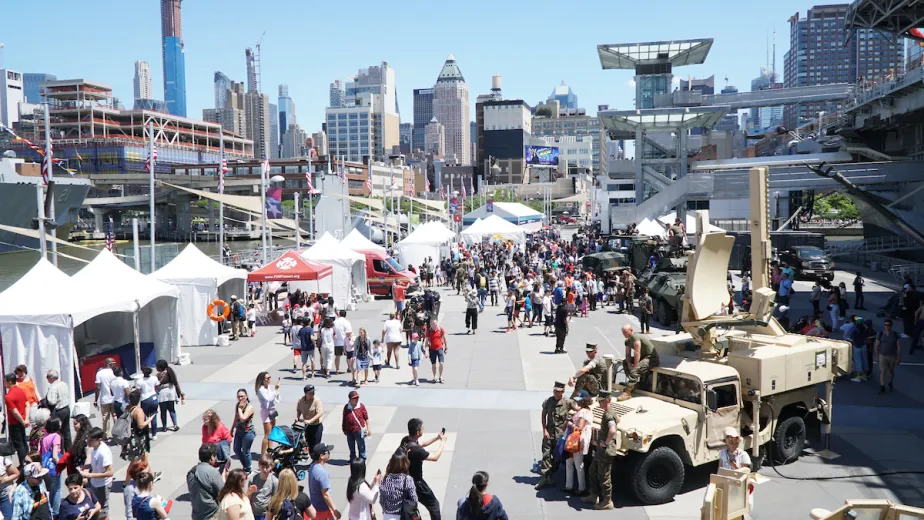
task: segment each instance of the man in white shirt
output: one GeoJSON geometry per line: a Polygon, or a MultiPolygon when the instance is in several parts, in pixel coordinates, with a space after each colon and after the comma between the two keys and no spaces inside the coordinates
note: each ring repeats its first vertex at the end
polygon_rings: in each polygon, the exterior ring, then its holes
{"type": "MultiPolygon", "coordinates": [[[[352,351],[352,328],[350,323],[346,318],[346,310],[339,310],[339,317],[334,320],[334,338],[335,360],[335,373],[339,374],[340,361],[345,351],[345,346],[349,346],[350,351],[352,351]]],[[[348,359],[348,371],[353,363],[348,359]]]]}
{"type": "Polygon", "coordinates": [[[99,428],[92,428],[88,434],[88,445],[92,450],[89,470],[85,466],[80,469],[80,473],[85,479],[89,479],[90,488],[100,505],[102,509],[97,518],[101,520],[109,519],[109,500],[111,488],[113,481],[112,452],[103,440],[104,432],[99,428]]]}
{"type": "Polygon", "coordinates": [[[102,428],[106,438],[111,437],[111,431],[112,423],[118,418],[114,416],[113,406],[114,398],[111,388],[111,384],[115,377],[112,367],[116,366],[113,358],[105,358],[104,367],[98,370],[95,378],[96,390],[94,405],[99,408],[102,416],[102,428]]]}

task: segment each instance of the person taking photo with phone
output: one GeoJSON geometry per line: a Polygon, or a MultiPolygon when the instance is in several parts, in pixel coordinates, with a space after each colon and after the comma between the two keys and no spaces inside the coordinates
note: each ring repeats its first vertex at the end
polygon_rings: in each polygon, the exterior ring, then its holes
{"type": "Polygon", "coordinates": [[[408,421],[408,435],[402,439],[400,448],[406,450],[409,461],[409,473],[414,481],[418,502],[428,510],[431,520],[441,520],[440,505],[434,493],[423,478],[423,462],[428,461],[434,462],[438,461],[444,450],[446,443],[445,429],[436,436],[427,440],[421,440],[424,432],[422,419],[413,418],[408,421]],[[424,449],[429,446],[439,440],[439,446],[433,454],[424,449]]]}

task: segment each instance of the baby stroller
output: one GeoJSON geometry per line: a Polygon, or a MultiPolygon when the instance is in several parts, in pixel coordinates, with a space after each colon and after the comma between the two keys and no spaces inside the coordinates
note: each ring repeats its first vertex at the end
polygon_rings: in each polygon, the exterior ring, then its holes
{"type": "Polygon", "coordinates": [[[877,311],[876,316],[881,318],[898,319],[901,310],[900,303],[900,293],[893,293],[889,298],[885,306],[882,307],[877,311]]]}
{"type": "Polygon", "coordinates": [[[285,425],[273,427],[268,438],[273,446],[268,450],[273,460],[273,472],[278,476],[281,471],[286,468],[292,469],[296,474],[299,481],[304,480],[307,475],[306,471],[295,468],[303,461],[310,460],[310,455],[304,435],[304,426],[296,423],[290,427],[285,425]]]}

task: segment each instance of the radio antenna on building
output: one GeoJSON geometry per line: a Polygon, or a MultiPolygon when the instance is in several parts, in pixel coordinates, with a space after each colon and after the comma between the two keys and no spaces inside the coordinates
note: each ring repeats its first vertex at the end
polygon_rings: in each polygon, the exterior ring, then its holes
{"type": "Polygon", "coordinates": [[[776,71],[776,55],[775,32],[775,26],[773,32],[773,47],[772,54],[773,52],[772,61],[772,65],[771,72],[774,83],[778,82],[776,71]]]}

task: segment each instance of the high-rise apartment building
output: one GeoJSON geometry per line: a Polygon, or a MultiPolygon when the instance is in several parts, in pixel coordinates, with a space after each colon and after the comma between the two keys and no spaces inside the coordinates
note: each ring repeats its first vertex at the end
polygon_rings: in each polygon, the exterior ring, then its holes
{"type": "Polygon", "coordinates": [[[279,131],[280,135],[284,135],[288,130],[289,126],[296,123],[295,106],[294,102],[289,95],[288,85],[279,85],[278,110],[279,114],[278,117],[279,131]]]}
{"type": "Polygon", "coordinates": [[[375,94],[366,92],[353,99],[351,103],[338,107],[330,107],[326,109],[326,130],[328,138],[328,150],[331,156],[354,162],[362,162],[364,157],[376,159],[376,132],[378,115],[375,110],[374,101],[375,94]]]}
{"type": "Polygon", "coordinates": [[[469,103],[468,88],[463,76],[453,56],[449,55],[439,74],[434,87],[433,102],[433,115],[445,128],[446,143],[445,148],[447,161],[461,165],[471,165],[469,103]]]}
{"type": "Polygon", "coordinates": [[[216,71],[214,74],[213,84],[214,82],[214,108],[219,109],[225,108],[228,103],[228,97],[232,82],[230,78],[220,71],[216,71]]]}
{"type": "Polygon", "coordinates": [[[247,92],[258,92],[258,80],[256,68],[256,58],[255,54],[251,48],[246,48],[245,51],[246,73],[246,80],[247,92]]]}
{"type": "Polygon", "coordinates": [[[412,123],[401,123],[399,127],[399,135],[400,153],[407,155],[411,153],[411,144],[413,136],[414,124],[412,123]]]}
{"type": "Polygon", "coordinates": [[[229,81],[229,87],[221,96],[223,108],[203,109],[203,120],[218,123],[225,129],[241,136],[246,136],[248,132],[246,120],[247,104],[245,87],[242,82],[229,81]]]}
{"type": "Polygon", "coordinates": [[[336,80],[330,84],[329,97],[329,107],[334,108],[339,108],[344,105],[345,93],[343,84],[341,80],[336,80]]]}
{"type": "Polygon", "coordinates": [[[186,103],[185,62],[184,47],[182,37],[181,8],[181,0],[161,0],[162,48],[164,75],[164,98],[171,114],[185,117],[187,110],[186,103]]]}
{"type": "Polygon", "coordinates": [[[426,125],[425,132],[425,145],[424,149],[425,153],[432,154],[437,158],[442,158],[445,153],[445,127],[434,118],[426,125]]]}
{"type": "Polygon", "coordinates": [[[307,138],[306,132],[301,129],[296,122],[288,125],[287,130],[282,136],[282,153],[281,157],[288,158],[300,157],[304,155],[303,150],[305,146],[307,138]]]}
{"type": "Polygon", "coordinates": [[[134,74],[133,83],[134,99],[152,99],[153,95],[152,78],[151,79],[150,65],[145,61],[138,61],[134,62],[134,74]]]}
{"type": "Polygon", "coordinates": [[[246,92],[245,97],[245,137],[253,141],[254,152],[254,156],[258,158],[270,157],[271,141],[270,143],[271,135],[270,123],[271,119],[269,97],[270,96],[256,92],[246,92]]]}
{"type": "Polygon", "coordinates": [[[269,105],[269,111],[270,149],[269,158],[274,159],[279,158],[280,150],[280,139],[278,111],[278,105],[271,103],[269,105]]]}
{"type": "Polygon", "coordinates": [[[426,126],[433,117],[433,88],[428,88],[424,89],[413,89],[413,112],[414,128],[412,136],[411,145],[411,150],[420,150],[424,149],[426,126]]]}
{"type": "Polygon", "coordinates": [[[42,84],[50,81],[54,81],[57,79],[55,75],[40,73],[23,73],[23,83],[25,102],[33,104],[45,103],[46,99],[42,94],[41,90],[42,84]]]}
{"type": "Polygon", "coordinates": [[[23,76],[21,73],[5,69],[0,69],[0,123],[8,127],[12,127],[14,123],[19,122],[19,104],[25,101],[24,95],[23,76]]]}
{"type": "Polygon", "coordinates": [[[532,126],[531,130],[534,137],[550,137],[556,139],[567,137],[574,137],[576,142],[591,141],[590,166],[595,176],[602,173],[600,157],[603,148],[599,118],[592,116],[588,116],[584,108],[570,109],[562,109],[555,98],[549,98],[546,103],[537,105],[532,121],[532,126]]]}
{"type": "MultiPolygon", "coordinates": [[[[841,83],[854,83],[859,80],[881,80],[901,72],[903,64],[903,47],[900,43],[893,43],[890,37],[874,30],[858,29],[846,46],[843,42],[848,4],[814,6],[802,18],[798,12],[790,18],[790,48],[784,56],[784,83],[785,88],[841,83]]],[[[833,112],[839,108],[839,102],[819,102],[784,107],[784,126],[794,128],[817,117],[820,111],[833,112]]]]}
{"type": "Polygon", "coordinates": [[[907,39],[906,50],[906,58],[905,69],[906,71],[922,67],[924,64],[924,42],[919,42],[911,39],[907,39]]]}
{"type": "Polygon", "coordinates": [[[375,140],[374,156],[379,160],[383,160],[394,148],[399,146],[399,131],[400,119],[397,109],[397,103],[395,71],[387,62],[383,62],[379,65],[360,69],[356,75],[345,83],[344,90],[345,95],[344,106],[355,104],[357,99],[364,94],[371,94],[373,107],[376,117],[374,132],[375,140]]]}
{"type": "Polygon", "coordinates": [[[549,97],[549,99],[555,99],[559,101],[560,106],[564,109],[574,110],[578,109],[578,99],[570,87],[562,81],[561,85],[555,87],[549,97]]]}

